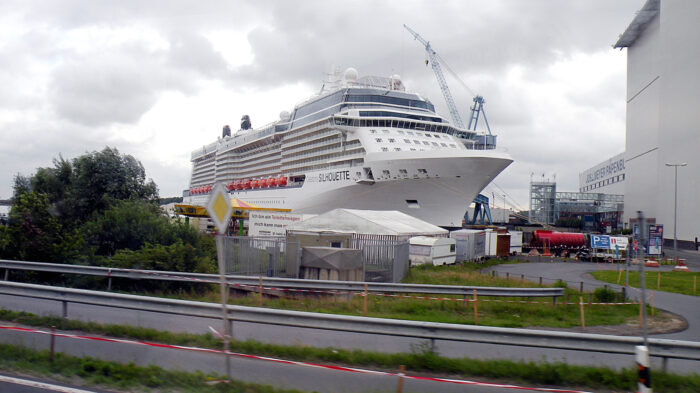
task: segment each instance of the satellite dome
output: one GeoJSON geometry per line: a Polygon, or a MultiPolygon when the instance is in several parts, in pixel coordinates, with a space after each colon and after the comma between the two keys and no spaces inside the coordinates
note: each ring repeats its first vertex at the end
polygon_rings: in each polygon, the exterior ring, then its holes
{"type": "Polygon", "coordinates": [[[391,89],[393,90],[397,90],[404,91],[405,89],[402,83],[401,78],[398,74],[392,74],[390,78],[391,89]]]}
{"type": "Polygon", "coordinates": [[[357,80],[358,76],[358,71],[354,68],[351,67],[346,69],[344,73],[344,77],[345,81],[349,83],[353,83],[357,80]]]}
{"type": "Polygon", "coordinates": [[[286,111],[281,111],[279,115],[281,120],[286,121],[288,121],[291,117],[291,116],[290,112],[286,111]]]}

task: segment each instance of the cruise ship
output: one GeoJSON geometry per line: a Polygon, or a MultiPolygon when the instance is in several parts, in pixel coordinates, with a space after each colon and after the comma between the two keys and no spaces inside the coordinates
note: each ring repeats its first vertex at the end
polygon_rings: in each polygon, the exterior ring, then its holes
{"type": "Polygon", "coordinates": [[[337,208],[376,210],[397,210],[439,226],[453,227],[460,226],[468,206],[477,194],[513,161],[508,153],[496,147],[496,137],[458,128],[436,113],[432,103],[418,94],[407,92],[400,78],[396,75],[389,77],[366,76],[359,78],[356,70],[350,68],[324,87],[319,94],[298,105],[290,112],[281,112],[279,121],[254,129],[248,116],[243,116],[240,129],[232,134],[227,125],[217,141],[191,152],[192,171],[190,188],[183,193],[185,203],[204,206],[214,183],[223,182],[232,197],[263,207],[291,209],[292,213],[317,214],[337,208]]]}

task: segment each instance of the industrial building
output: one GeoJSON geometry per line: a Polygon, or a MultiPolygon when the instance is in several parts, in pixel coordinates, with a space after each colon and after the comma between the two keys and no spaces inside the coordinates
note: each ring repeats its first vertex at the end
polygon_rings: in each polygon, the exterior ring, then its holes
{"type": "Polygon", "coordinates": [[[700,192],[700,180],[697,174],[700,164],[700,96],[700,29],[696,28],[700,16],[700,2],[693,0],[646,0],[635,17],[620,36],[613,47],[627,50],[627,82],[626,141],[625,152],[581,173],[579,189],[583,192],[624,193],[624,225],[630,229],[636,220],[637,211],[643,211],[649,223],[664,224],[664,237],[667,241],[674,238],[674,223],[676,223],[679,246],[694,246],[693,240],[700,235],[700,205],[696,197],[700,192]]]}
{"type": "MultiPolygon", "coordinates": [[[[623,195],[617,194],[608,194],[601,192],[557,192],[556,182],[548,181],[530,181],[529,223],[536,223],[554,225],[561,219],[571,218],[581,220],[581,228],[589,231],[610,232],[617,229],[622,229],[622,216],[624,201],[623,195]]],[[[609,182],[604,181],[600,184],[610,185],[609,182]]]]}

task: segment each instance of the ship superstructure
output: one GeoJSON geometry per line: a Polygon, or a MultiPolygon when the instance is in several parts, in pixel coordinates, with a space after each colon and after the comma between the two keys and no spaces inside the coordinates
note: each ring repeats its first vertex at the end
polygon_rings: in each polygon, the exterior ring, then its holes
{"type": "Polygon", "coordinates": [[[458,227],[470,201],[499,173],[513,161],[508,154],[495,149],[495,138],[479,138],[476,132],[455,127],[436,113],[433,104],[418,94],[406,92],[400,77],[358,77],[355,69],[347,69],[342,77],[318,95],[296,106],[291,113],[283,112],[278,121],[257,129],[251,127],[247,116],[241,121],[241,129],[232,134],[225,128],[222,137],[215,142],[194,151],[191,158],[193,166],[190,188],[184,194],[187,203],[204,204],[212,185],[218,181],[226,184],[231,196],[265,207],[287,208],[299,213],[321,213],[338,207],[377,210],[399,210],[437,225],[458,227]]]}

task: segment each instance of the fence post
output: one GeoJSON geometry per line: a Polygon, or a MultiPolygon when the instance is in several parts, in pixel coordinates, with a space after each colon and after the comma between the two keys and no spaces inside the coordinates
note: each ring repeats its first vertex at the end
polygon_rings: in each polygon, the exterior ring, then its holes
{"type": "Polygon", "coordinates": [[[543,279],[540,275],[539,280],[539,285],[542,286],[542,283],[543,279]]]}
{"type": "Polygon", "coordinates": [[[478,302],[477,291],[475,288],[473,291],[473,301],[474,317],[474,321],[475,325],[478,325],[478,302]]]}
{"type": "Polygon", "coordinates": [[[521,281],[524,281],[524,274],[521,274],[521,281]]]}
{"type": "Polygon", "coordinates": [[[660,289],[661,276],[661,272],[659,270],[657,277],[657,290],[660,289]]]}
{"type": "Polygon", "coordinates": [[[509,280],[509,272],[506,272],[506,279],[509,280]]]}
{"type": "Polygon", "coordinates": [[[405,373],[405,366],[400,364],[399,369],[397,387],[397,393],[402,393],[403,391],[403,381],[405,373]]]}
{"type": "Polygon", "coordinates": [[[50,352],[49,361],[53,363],[54,359],[55,339],[55,326],[51,326],[50,348],[50,352]]]}
{"type": "Polygon", "coordinates": [[[584,284],[582,280],[580,283],[580,287],[579,292],[583,292],[583,286],[584,284]]]}
{"type": "Polygon", "coordinates": [[[654,295],[653,291],[650,291],[650,302],[651,312],[651,316],[653,316],[655,315],[654,302],[654,295]]]}
{"type": "Polygon", "coordinates": [[[581,325],[582,332],[583,331],[585,331],[585,322],[584,305],[583,300],[581,295],[579,298],[580,311],[581,325]]]}
{"type": "Polygon", "coordinates": [[[63,318],[67,318],[67,302],[66,300],[62,300],[62,316],[63,318]]]}
{"type": "Polygon", "coordinates": [[[4,279],[6,281],[8,281],[9,277],[9,270],[11,270],[6,268],[5,270],[4,279]]]}

